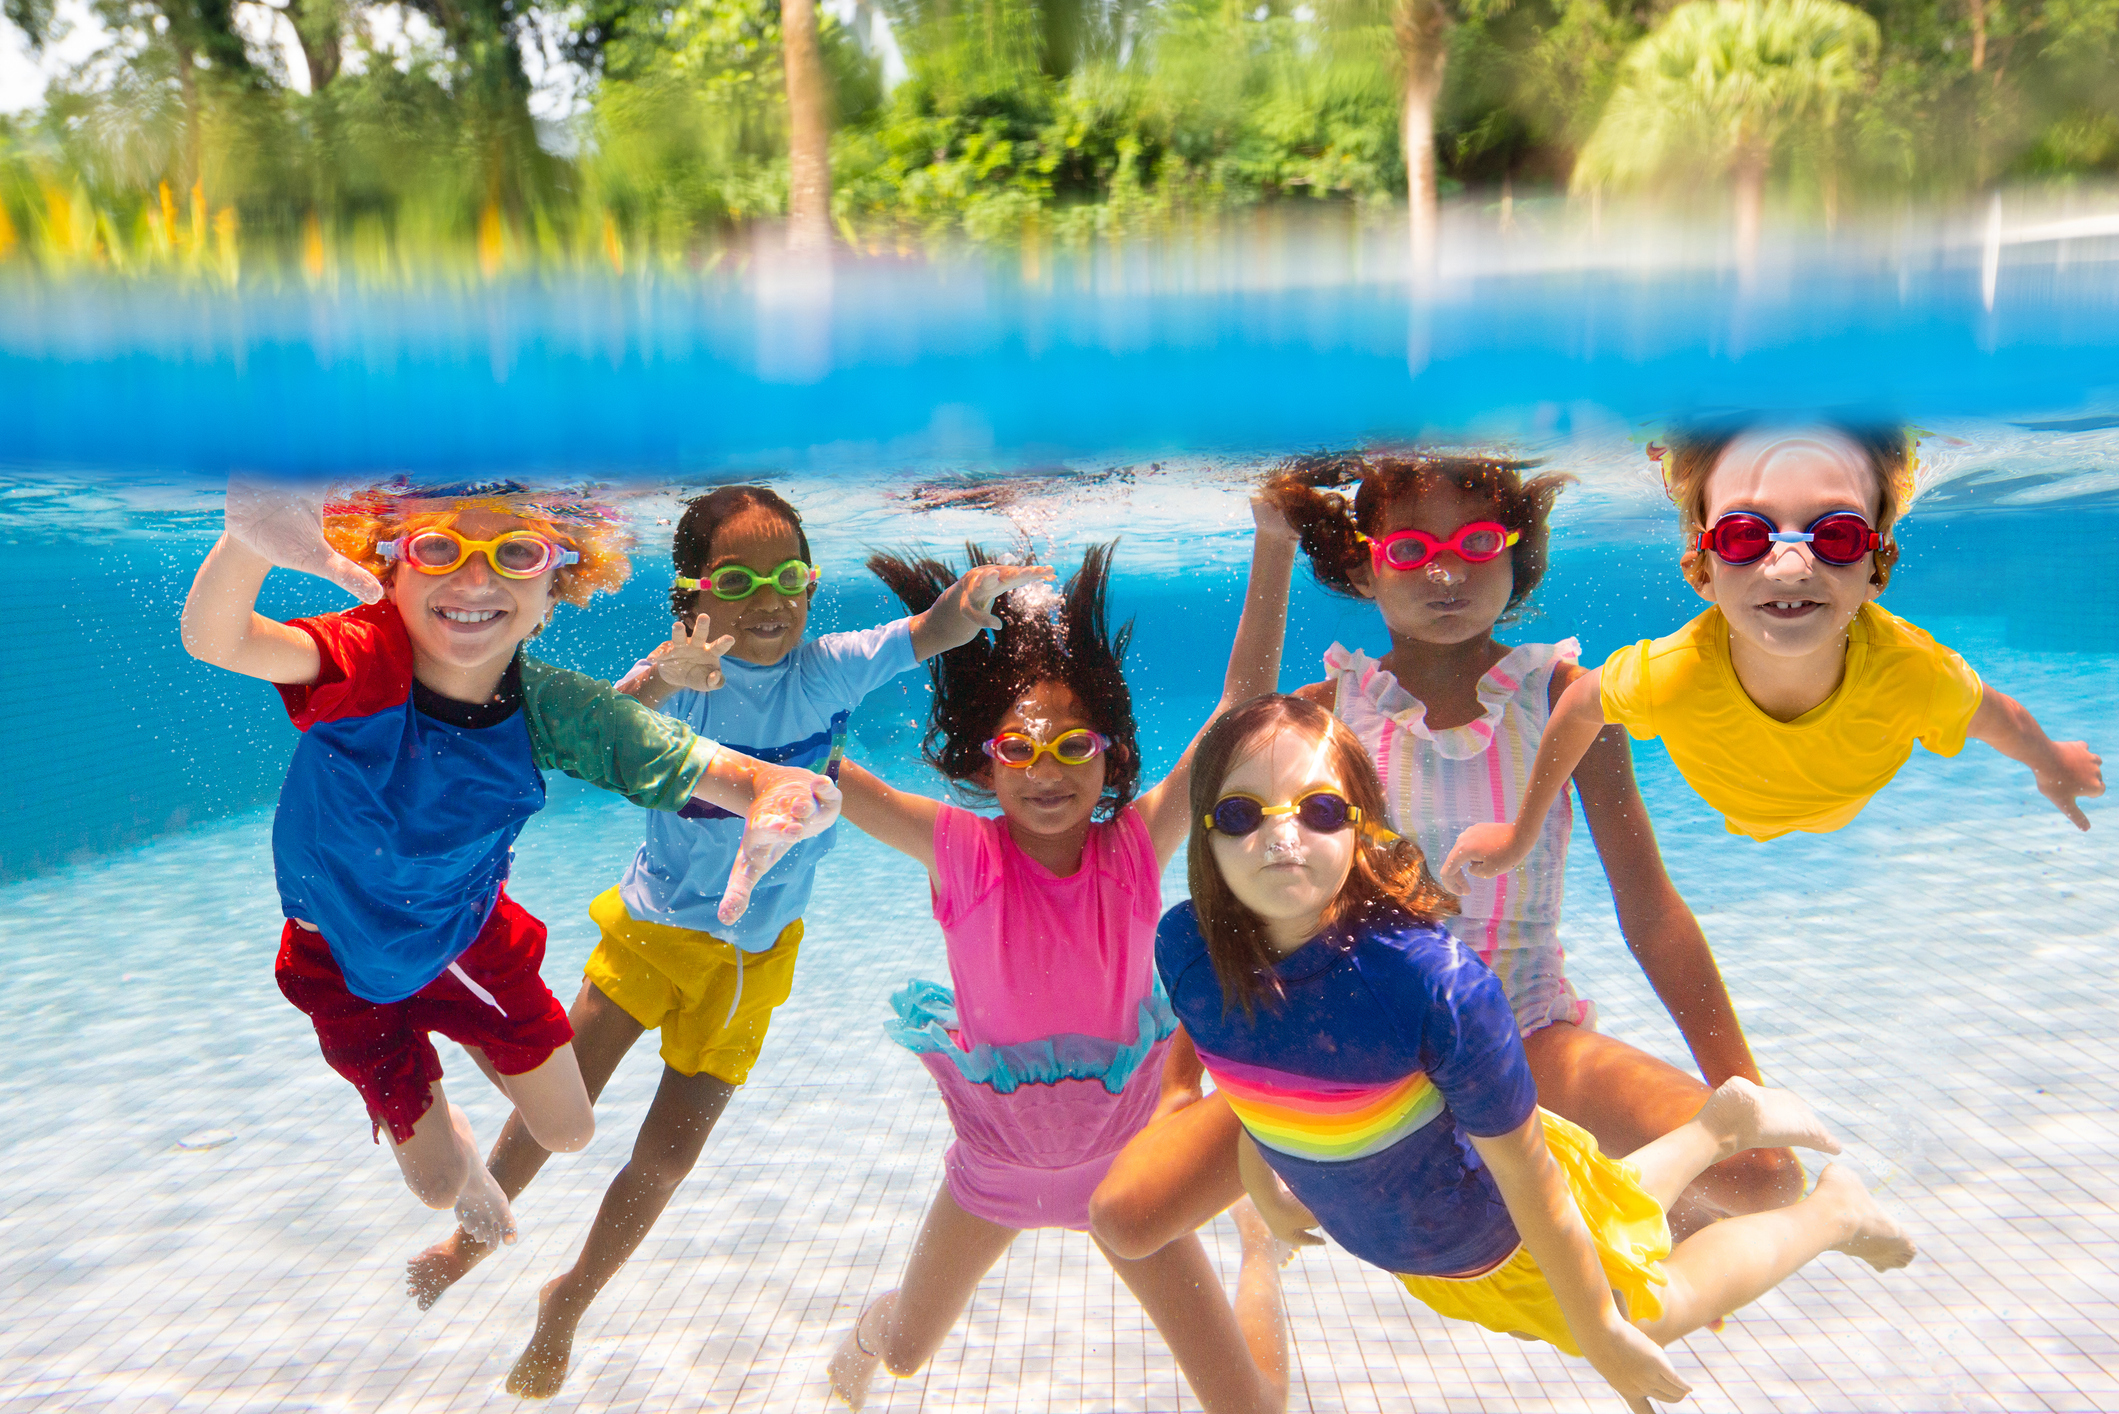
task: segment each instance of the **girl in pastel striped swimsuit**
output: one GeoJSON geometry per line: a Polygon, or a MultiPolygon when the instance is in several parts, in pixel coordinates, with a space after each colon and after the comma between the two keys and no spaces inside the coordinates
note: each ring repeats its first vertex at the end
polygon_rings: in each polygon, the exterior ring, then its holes
{"type": "Polygon", "coordinates": [[[1636,1411],[1689,1392],[1660,1348],[1752,1301],[1827,1249],[1860,1257],[1881,1271],[1907,1265],[1915,1249],[1848,1168],[1827,1166],[1811,1196],[1783,1210],[1729,1219],[1672,1247],[1664,1211],[1708,1164],[1748,1148],[1796,1144],[1833,1153],[1839,1147],[1800,1098],[1731,1078],[1688,1121],[1621,1161],[1606,1157],[1584,1130],[1541,1108],[1515,1017],[1495,975],[1438,923],[1455,903],[1430,877],[1417,845],[1375,828],[1385,802],[1361,742],[1321,707],[1293,696],[1256,698],[1219,719],[1200,742],[1191,792],[1190,901],[1169,911],[1157,932],[1156,965],[1181,1023],[1243,1127],[1238,1143],[1242,1182],[1275,1234],[1300,1244],[1315,1225],[1362,1259],[1396,1274],[1410,1293],[1445,1315],[1584,1355],[1636,1411]]]}
{"type": "MultiPolygon", "coordinates": [[[[1121,661],[1129,631],[1106,636],[1104,603],[1109,548],[1091,549],[1063,599],[1016,590],[995,603],[1001,631],[936,658],[927,759],[947,777],[998,802],[998,819],[890,788],[849,762],[842,771],[846,819],[927,867],[953,986],[917,980],[895,996],[894,1039],[916,1052],[937,1083],[957,1137],[899,1288],[867,1303],[830,1363],[831,1386],[853,1408],[861,1407],[878,1363],[902,1378],[918,1370],[942,1343],[982,1278],[1024,1228],[1088,1228],[1088,1199],[1116,1153],[1156,1112],[1172,1017],[1153,976],[1153,934],[1161,909],[1160,875],[1186,833],[1189,750],[1167,778],[1137,794],[1141,760],[1121,661]]],[[[1277,1271],[1286,1254],[1246,1203],[1235,1213],[1245,1249],[1233,1311],[1197,1237],[1189,1234],[1135,1261],[1105,1254],[1148,1313],[1208,1411],[1282,1411],[1288,1386],[1277,1271]]],[[[1295,538],[1282,519],[1262,506],[1251,583],[1217,713],[1274,685],[1295,538]]],[[[869,564],[916,611],[954,577],[944,565],[878,557],[869,564]]]]}
{"type": "MultiPolygon", "coordinates": [[[[1345,722],[1367,750],[1384,786],[1388,824],[1440,859],[1468,824],[1514,819],[1553,702],[1579,673],[1576,642],[1503,646],[1492,633],[1526,601],[1545,571],[1548,514],[1565,478],[1523,479],[1526,464],[1479,457],[1413,454],[1304,457],[1285,466],[1264,491],[1298,529],[1318,580],[1329,590],[1375,603],[1393,645],[1381,659],[1334,644],[1324,660],[1331,678],[1298,691],[1345,722]],[[1351,503],[1328,489],[1359,482],[1351,503]]],[[[1499,976],[1520,1029],[1541,1104],[1585,1128],[1611,1152],[1629,1152],[1686,1122],[1729,1077],[1760,1078],[1703,932],[1666,874],[1620,728],[1602,736],[1574,776],[1628,944],[1682,1033],[1708,1083],[1594,1029],[1595,1009],[1567,980],[1558,928],[1572,811],[1564,794],[1520,872],[1475,883],[1446,925],[1499,976]]],[[[1239,1195],[1234,1118],[1218,1095],[1171,1113],[1123,1154],[1095,1198],[1096,1232],[1118,1250],[1138,1255],[1201,1222],[1239,1195]]],[[[1716,1165],[1689,1191],[1674,1220],[1683,1232],[1723,1215],[1781,1207],[1801,1194],[1801,1169],[1791,1152],[1758,1150],[1716,1165]]],[[[1166,1084],[1197,1083],[1197,1068],[1180,1033],[1166,1084]]]]}

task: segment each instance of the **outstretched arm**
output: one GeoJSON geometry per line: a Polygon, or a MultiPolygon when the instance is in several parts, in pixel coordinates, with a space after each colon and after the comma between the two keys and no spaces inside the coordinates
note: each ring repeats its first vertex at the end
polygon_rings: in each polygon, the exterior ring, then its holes
{"type": "Polygon", "coordinates": [[[844,797],[843,816],[869,836],[919,861],[933,878],[937,864],[934,838],[941,802],[892,787],[850,759],[841,763],[840,781],[844,797]]]}
{"type": "Polygon", "coordinates": [[[1140,796],[1137,806],[1149,831],[1159,866],[1167,864],[1189,829],[1190,760],[1200,738],[1222,713],[1254,696],[1273,691],[1278,682],[1290,580],[1299,538],[1277,507],[1259,497],[1253,497],[1254,548],[1245,601],[1226,672],[1223,695],[1167,777],[1140,796]]]}
{"type": "Polygon", "coordinates": [[[746,823],[728,884],[716,914],[723,923],[734,923],[746,910],[755,885],[795,843],[823,832],[839,819],[840,791],[829,778],[803,769],[769,764],[717,745],[705,771],[693,788],[692,797],[745,816],[746,823]]]}
{"type": "Polygon", "coordinates": [[[179,634],[187,651],[200,660],[252,677],[289,685],[315,683],[322,665],[314,642],[306,633],[255,613],[256,598],[270,569],[277,565],[329,579],[368,604],[382,597],[382,587],[370,573],[335,552],[323,536],[321,492],[232,479],[227,487],[223,534],[198,571],[182,612],[179,634]]]}
{"type": "Polygon", "coordinates": [[[1690,1392],[1657,1344],[1619,1313],[1588,1230],[1561,1171],[1545,1143],[1542,1113],[1535,1109],[1525,1123],[1507,1134],[1491,1137],[1470,1136],[1474,1146],[1489,1167],[1523,1243],[1551,1289],[1574,1338],[1594,1367],[1637,1411],[1646,1411],[1646,1398],[1675,1401],[1690,1392]]]}
{"type": "Polygon", "coordinates": [[[708,627],[696,620],[690,628],[679,619],[673,623],[670,636],[614,685],[619,692],[633,697],[648,707],[659,709],[675,692],[685,689],[708,692],[720,689],[726,680],[719,661],[735,641],[731,634],[707,641],[708,627]]]}
{"type": "Polygon", "coordinates": [[[1461,833],[1436,875],[1445,888],[1463,891],[1466,873],[1481,878],[1494,878],[1519,866],[1532,850],[1547,815],[1565,790],[1569,780],[1607,722],[1602,709],[1600,671],[1585,672],[1563,694],[1550,715],[1532,767],[1529,784],[1514,823],[1473,825],[1461,833]]]}
{"type": "Polygon", "coordinates": [[[1667,874],[1656,840],[1653,825],[1633,774],[1628,740],[1622,728],[1608,727],[1599,733],[1573,777],[1611,888],[1621,930],[1632,953],[1684,1037],[1708,1085],[1713,1088],[1735,1075],[1759,1083],[1760,1077],[1705,934],[1667,874]]]}
{"type": "Polygon", "coordinates": [[[2081,830],[2089,830],[2090,821],[2077,803],[2077,797],[2100,797],[2104,792],[2100,757],[2090,752],[2086,742],[2051,742],[2032,714],[2014,699],[1987,686],[1967,728],[1967,735],[1983,741],[2006,756],[2030,768],[2040,791],[2081,830]]]}

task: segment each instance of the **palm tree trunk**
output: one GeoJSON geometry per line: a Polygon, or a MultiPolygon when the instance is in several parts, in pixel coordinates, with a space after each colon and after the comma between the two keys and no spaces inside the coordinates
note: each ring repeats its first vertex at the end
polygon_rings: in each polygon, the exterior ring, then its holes
{"type": "Polygon", "coordinates": [[[782,0],[782,45],[789,119],[790,177],[788,245],[792,252],[821,255],[831,247],[829,143],[826,84],[818,38],[815,0],[782,0]]]}
{"type": "Polygon", "coordinates": [[[1763,216],[1764,188],[1770,157],[1769,151],[1756,143],[1747,143],[1739,149],[1732,168],[1735,228],[1735,252],[1740,287],[1747,290],[1755,286],[1763,216]]]}
{"type": "Polygon", "coordinates": [[[1441,0],[1399,0],[1392,17],[1403,70],[1401,129],[1407,177],[1411,280],[1416,293],[1433,288],[1437,260],[1439,215],[1434,113],[1447,60],[1450,18],[1441,0]]]}

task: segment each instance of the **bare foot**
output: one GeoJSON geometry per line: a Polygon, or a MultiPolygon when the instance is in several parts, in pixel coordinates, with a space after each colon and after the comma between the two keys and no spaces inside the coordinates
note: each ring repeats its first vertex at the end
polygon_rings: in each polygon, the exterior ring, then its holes
{"type": "Polygon", "coordinates": [[[405,1279],[406,1290],[422,1311],[430,1309],[443,1293],[495,1249],[491,1246],[477,1241],[459,1226],[443,1241],[427,1248],[408,1261],[405,1279]]]}
{"type": "Polygon", "coordinates": [[[516,1220],[506,1196],[491,1175],[478,1151],[467,1117],[459,1107],[450,1104],[451,1117],[460,1145],[470,1156],[469,1173],[454,1206],[459,1225],[471,1238],[489,1247],[515,1243],[517,1237],[516,1220]]]}
{"type": "Polygon", "coordinates": [[[577,1318],[570,1318],[561,1310],[555,1310],[555,1295],[565,1276],[551,1279],[540,1291],[538,1322],[530,1341],[512,1369],[505,1383],[507,1392],[522,1398],[550,1398],[561,1389],[568,1371],[577,1318]]]}
{"type": "Polygon", "coordinates": [[[893,1302],[897,1293],[893,1290],[876,1299],[863,1309],[854,1326],[836,1349],[828,1366],[832,1392],[853,1411],[863,1409],[876,1370],[880,1362],[882,1315],[887,1313],[883,1303],[893,1302]]]}
{"type": "Polygon", "coordinates": [[[1903,1268],[1917,1255],[1915,1245],[1901,1227],[1876,1203],[1852,1168],[1841,1165],[1828,1165],[1820,1175],[1810,1199],[1821,1198],[1845,1205],[1852,1236],[1830,1249],[1860,1258],[1879,1271],[1903,1268]]]}
{"type": "Polygon", "coordinates": [[[1838,1153],[1842,1147],[1807,1101],[1790,1091],[1764,1088],[1740,1077],[1731,1077],[1712,1093],[1699,1118],[1713,1130],[1734,1140],[1734,1153],[1755,1149],[1805,1148],[1826,1153],[1838,1153]]]}

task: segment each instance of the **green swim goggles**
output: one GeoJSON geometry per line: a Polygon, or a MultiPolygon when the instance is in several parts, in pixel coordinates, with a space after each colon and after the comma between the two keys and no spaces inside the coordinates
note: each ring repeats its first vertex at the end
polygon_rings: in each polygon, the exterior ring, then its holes
{"type": "MultiPolygon", "coordinates": [[[[703,582],[714,596],[725,601],[742,600],[769,585],[782,595],[795,596],[814,588],[821,577],[821,569],[796,558],[785,561],[768,574],[759,574],[744,565],[728,565],[712,572],[703,582]]],[[[673,580],[677,588],[689,592],[696,591],[702,587],[702,580],[679,575],[673,580]]]]}

